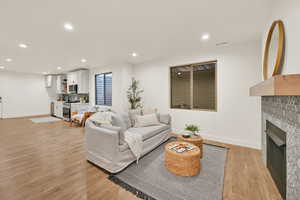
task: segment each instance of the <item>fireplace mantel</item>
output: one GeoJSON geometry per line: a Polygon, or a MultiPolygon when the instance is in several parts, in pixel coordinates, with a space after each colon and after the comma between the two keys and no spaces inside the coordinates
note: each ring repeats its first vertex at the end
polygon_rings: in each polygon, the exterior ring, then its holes
{"type": "Polygon", "coordinates": [[[300,96],[300,74],[292,74],[290,75],[277,75],[252,87],[250,89],[250,96],[300,96]]]}

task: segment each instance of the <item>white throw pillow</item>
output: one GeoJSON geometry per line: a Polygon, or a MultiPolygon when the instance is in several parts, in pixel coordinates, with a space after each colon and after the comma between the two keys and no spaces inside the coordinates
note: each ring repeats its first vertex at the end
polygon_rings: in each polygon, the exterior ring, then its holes
{"type": "Polygon", "coordinates": [[[112,118],[112,113],[110,112],[96,112],[96,113],[92,115],[89,119],[92,121],[102,125],[107,125],[111,126],[112,118]]]}
{"type": "Polygon", "coordinates": [[[144,108],[143,110],[142,108],[142,114],[145,115],[157,113],[157,109],[148,108],[144,108]]]}
{"type": "Polygon", "coordinates": [[[136,121],[135,127],[143,127],[157,125],[161,124],[159,122],[156,114],[147,114],[149,115],[137,116],[136,121]]]}

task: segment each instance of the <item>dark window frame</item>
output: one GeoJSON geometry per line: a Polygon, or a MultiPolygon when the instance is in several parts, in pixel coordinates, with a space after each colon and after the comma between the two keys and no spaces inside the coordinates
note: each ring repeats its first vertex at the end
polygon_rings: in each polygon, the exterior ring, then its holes
{"type": "Polygon", "coordinates": [[[218,61],[216,60],[211,60],[213,61],[209,61],[196,63],[187,64],[175,66],[170,66],[169,72],[170,94],[170,107],[171,109],[175,109],[197,111],[204,111],[217,112],[218,110],[218,97],[217,93],[218,89],[217,80],[217,75],[218,61]],[[190,86],[191,92],[190,96],[192,100],[193,98],[193,86],[194,82],[193,75],[193,66],[198,65],[212,64],[214,63],[215,65],[215,71],[214,75],[215,85],[215,96],[214,109],[205,109],[193,108],[193,105],[191,105],[191,108],[183,108],[173,107],[172,102],[173,102],[172,99],[173,95],[172,94],[172,70],[173,68],[182,67],[188,67],[192,68],[190,70],[191,75],[190,78],[191,88],[190,86]]]}
{"type": "MultiPolygon", "coordinates": [[[[106,72],[106,73],[95,74],[95,105],[106,106],[112,106],[112,102],[113,100],[111,100],[111,104],[107,104],[106,101],[106,90],[105,81],[106,75],[111,74],[111,75],[114,73],[110,72],[106,72]],[[97,81],[97,76],[101,76],[99,75],[104,75],[104,79],[103,81],[104,87],[103,87],[104,89],[103,90],[104,104],[97,104],[97,87],[96,89],[97,81]]],[[[112,94],[110,95],[112,96],[112,94]]],[[[110,98],[112,99],[112,97],[110,98]]]]}

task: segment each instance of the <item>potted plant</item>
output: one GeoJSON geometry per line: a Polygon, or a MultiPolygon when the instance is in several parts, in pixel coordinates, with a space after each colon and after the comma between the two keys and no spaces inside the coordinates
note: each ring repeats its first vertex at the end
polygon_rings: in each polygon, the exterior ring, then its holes
{"type": "Polygon", "coordinates": [[[189,134],[191,135],[198,136],[199,130],[200,132],[200,127],[196,125],[191,124],[187,124],[185,128],[186,129],[184,130],[189,132],[193,134],[189,134]]]}
{"type": "Polygon", "coordinates": [[[132,81],[130,86],[127,92],[127,96],[130,104],[131,109],[135,109],[143,107],[142,106],[141,101],[142,99],[140,95],[140,94],[144,91],[139,88],[139,81],[138,81],[133,78],[132,77],[132,81]]]}

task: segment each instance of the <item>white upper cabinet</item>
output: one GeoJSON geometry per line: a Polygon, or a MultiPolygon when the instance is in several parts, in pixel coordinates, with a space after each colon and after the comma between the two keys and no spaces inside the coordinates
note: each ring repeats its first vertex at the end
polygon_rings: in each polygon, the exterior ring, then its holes
{"type": "Polygon", "coordinates": [[[53,76],[52,75],[49,75],[45,76],[45,87],[49,88],[52,87],[52,82],[53,76]]]}
{"type": "Polygon", "coordinates": [[[89,71],[87,70],[79,70],[81,71],[77,71],[77,76],[78,80],[77,78],[78,84],[78,93],[81,94],[85,94],[89,93],[89,71]]]}
{"type": "Polygon", "coordinates": [[[78,74],[77,76],[77,71],[73,72],[69,72],[67,75],[67,79],[68,85],[74,85],[78,84],[78,76],[77,78],[78,74]]]}
{"type": "Polygon", "coordinates": [[[57,77],[56,83],[57,82],[56,84],[57,88],[56,89],[56,93],[63,93],[61,91],[61,87],[62,83],[61,82],[62,78],[59,74],[57,77]]]}
{"type": "Polygon", "coordinates": [[[67,75],[67,79],[68,87],[69,89],[69,85],[77,85],[78,87],[78,94],[85,94],[89,93],[89,71],[87,70],[77,70],[79,71],[69,72],[67,75]]]}
{"type": "Polygon", "coordinates": [[[65,93],[67,92],[66,89],[66,85],[67,83],[65,82],[66,76],[64,75],[58,75],[56,81],[56,93],[59,94],[65,93]]]}

